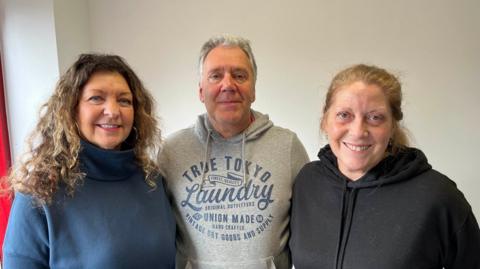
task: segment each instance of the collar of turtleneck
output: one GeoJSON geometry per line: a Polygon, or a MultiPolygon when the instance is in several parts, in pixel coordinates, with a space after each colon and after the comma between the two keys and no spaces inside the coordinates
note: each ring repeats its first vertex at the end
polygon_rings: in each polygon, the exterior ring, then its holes
{"type": "Polygon", "coordinates": [[[123,150],[108,150],[102,149],[92,144],[82,140],[81,143],[81,147],[79,155],[80,168],[82,172],[86,173],[87,178],[100,181],[118,181],[125,180],[131,177],[133,173],[138,172],[138,166],[136,163],[134,151],[133,149],[123,150]]]}

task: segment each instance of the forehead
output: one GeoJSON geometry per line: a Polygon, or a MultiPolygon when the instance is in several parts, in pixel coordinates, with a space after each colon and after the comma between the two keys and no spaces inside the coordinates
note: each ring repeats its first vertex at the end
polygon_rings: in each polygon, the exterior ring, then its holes
{"type": "Polygon", "coordinates": [[[344,106],[348,107],[369,108],[382,108],[389,109],[387,97],[383,91],[380,87],[374,84],[366,84],[361,81],[357,81],[352,83],[342,86],[337,89],[332,97],[332,106],[344,106]]]}
{"type": "Polygon", "coordinates": [[[126,80],[120,73],[113,71],[114,72],[106,71],[100,71],[92,74],[87,81],[83,87],[83,89],[94,90],[107,90],[126,91],[130,92],[130,88],[126,80]]]}
{"type": "Polygon", "coordinates": [[[204,61],[203,66],[205,71],[222,68],[239,68],[246,69],[252,72],[252,68],[248,57],[246,53],[242,49],[238,47],[234,47],[218,46],[210,51],[207,55],[204,61]]]}

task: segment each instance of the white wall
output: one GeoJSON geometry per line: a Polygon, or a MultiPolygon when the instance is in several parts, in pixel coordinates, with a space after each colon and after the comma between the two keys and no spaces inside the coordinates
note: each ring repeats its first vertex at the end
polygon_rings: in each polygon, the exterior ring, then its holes
{"type": "Polygon", "coordinates": [[[66,1],[62,0],[0,0],[1,51],[2,55],[7,105],[7,114],[13,160],[17,159],[25,149],[25,141],[37,122],[41,105],[46,102],[58,80],[60,72],[64,72],[77,57],[79,53],[90,51],[88,8],[87,0],[66,1]]]}
{"type": "Polygon", "coordinates": [[[141,1],[89,0],[91,43],[94,50],[117,53],[125,57],[154,93],[159,105],[159,113],[163,119],[163,129],[166,134],[193,123],[196,115],[204,110],[197,97],[196,59],[201,44],[212,35],[224,32],[246,36],[251,40],[259,68],[255,109],[269,113],[274,122],[297,132],[313,160],[318,150],[324,143],[319,132],[319,118],[325,90],[334,74],[342,68],[360,62],[379,65],[399,74],[403,82],[405,99],[405,124],[414,136],[415,145],[423,150],[434,167],[455,180],[472,205],[477,217],[480,217],[480,182],[476,168],[478,162],[477,153],[480,149],[480,126],[475,122],[480,112],[480,52],[480,2],[475,0],[444,1],[389,1],[379,0],[357,1],[352,0],[334,1],[262,1],[248,0],[237,2],[217,0],[141,1]]]}
{"type": "MultiPolygon", "coordinates": [[[[254,108],[269,114],[275,123],[297,131],[313,160],[319,147],[323,145],[318,125],[324,93],[333,75],[341,68],[360,62],[383,66],[399,74],[404,84],[406,125],[413,134],[416,146],[420,147],[436,169],[455,180],[472,205],[477,218],[480,218],[480,182],[476,170],[476,151],[480,150],[480,129],[475,118],[480,115],[480,2],[476,0],[404,1],[365,0],[367,1],[341,0],[341,1],[302,0],[302,1],[275,0],[245,1],[202,0],[157,1],[156,0],[85,0],[88,4],[69,3],[60,7],[59,0],[54,1],[56,21],[68,22],[68,16],[60,19],[59,11],[79,10],[82,14],[72,14],[72,20],[77,22],[68,27],[78,35],[57,34],[59,60],[55,69],[63,70],[74,51],[89,50],[122,54],[156,96],[165,135],[193,123],[196,115],[204,110],[197,97],[196,58],[201,45],[209,36],[224,32],[246,36],[251,40],[260,71],[257,84],[257,99],[254,108]],[[76,47],[64,56],[62,51],[76,47]],[[81,41],[68,44],[68,40],[81,41]]],[[[5,65],[11,66],[14,58],[20,67],[6,68],[7,91],[9,92],[9,117],[13,144],[23,140],[25,131],[35,119],[31,111],[39,102],[35,96],[40,91],[50,94],[50,82],[36,80],[39,77],[50,81],[49,77],[57,77],[57,70],[37,67],[38,59],[47,57],[54,47],[55,33],[48,35],[35,28],[52,24],[52,1],[3,0],[9,3],[8,13],[29,3],[30,11],[37,4],[49,7],[48,16],[15,16],[22,18],[14,20],[13,15],[4,16],[3,52],[7,47],[10,55],[5,65]],[[37,100],[28,104],[25,112],[26,93],[37,100]],[[25,67],[35,67],[27,76],[25,67]],[[24,87],[18,84],[34,84],[36,87],[24,87]]],[[[14,157],[19,152],[14,145],[14,157]]]]}
{"type": "Polygon", "coordinates": [[[12,158],[17,158],[23,151],[26,137],[33,129],[37,121],[40,106],[50,95],[59,73],[53,11],[53,2],[49,0],[32,1],[28,0],[1,0],[2,7],[0,16],[1,30],[1,51],[2,55],[6,98],[7,116],[12,154],[12,158]]]}
{"type": "Polygon", "coordinates": [[[54,0],[54,14],[55,22],[56,42],[58,50],[59,71],[63,74],[70,65],[78,58],[78,54],[85,52],[89,52],[90,48],[89,18],[88,5],[87,0],[54,0]]]}

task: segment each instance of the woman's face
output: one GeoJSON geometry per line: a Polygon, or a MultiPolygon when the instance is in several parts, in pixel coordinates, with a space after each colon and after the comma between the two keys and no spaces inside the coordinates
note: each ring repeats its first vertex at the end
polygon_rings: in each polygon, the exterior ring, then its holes
{"type": "Polygon", "coordinates": [[[133,96],[131,91],[124,77],[118,73],[114,72],[97,72],[92,75],[83,88],[78,104],[76,120],[82,137],[91,143],[103,149],[119,149],[121,144],[129,135],[132,128],[134,119],[133,96]]]}
{"type": "Polygon", "coordinates": [[[339,88],[334,95],[331,106],[330,106],[322,123],[322,129],[327,134],[330,146],[337,159],[339,170],[346,176],[352,180],[358,179],[365,174],[376,165],[384,158],[386,149],[393,132],[393,117],[386,97],[382,90],[376,85],[368,85],[360,81],[357,81],[339,88]]]}

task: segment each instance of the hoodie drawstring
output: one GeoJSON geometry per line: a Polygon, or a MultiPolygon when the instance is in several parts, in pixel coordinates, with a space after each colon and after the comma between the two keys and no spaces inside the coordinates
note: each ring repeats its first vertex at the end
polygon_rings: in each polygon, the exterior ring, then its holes
{"type": "Polygon", "coordinates": [[[200,186],[200,190],[202,190],[206,180],[206,175],[208,171],[207,164],[208,166],[208,160],[210,153],[210,146],[211,134],[211,130],[208,130],[207,137],[205,152],[204,159],[204,164],[202,174],[202,180],[200,186]]]}
{"type": "Polygon", "coordinates": [[[242,153],[241,160],[242,158],[243,175],[244,186],[246,187],[247,185],[246,169],[245,156],[245,143],[246,137],[245,133],[243,133],[242,138],[242,146],[241,144],[242,153]]]}
{"type": "Polygon", "coordinates": [[[341,207],[342,209],[342,213],[340,230],[338,235],[337,248],[335,260],[335,264],[334,269],[341,269],[343,266],[343,262],[345,253],[345,249],[347,245],[348,238],[350,234],[350,230],[351,228],[355,202],[358,189],[354,188],[349,191],[347,187],[347,181],[345,181],[343,188],[342,203],[341,207]]]}
{"type": "MultiPolygon", "coordinates": [[[[210,153],[211,136],[212,132],[211,130],[208,130],[206,145],[204,159],[204,164],[202,174],[202,178],[200,186],[200,190],[203,190],[203,188],[205,184],[208,170],[208,160],[210,153]]],[[[246,165],[245,158],[245,148],[246,136],[244,132],[242,135],[241,154],[243,178],[243,182],[245,187],[247,186],[246,165]]]]}
{"type": "Polygon", "coordinates": [[[339,258],[340,249],[341,245],[343,228],[344,224],[345,206],[346,192],[347,187],[347,183],[345,180],[343,187],[342,197],[341,204],[341,221],[338,234],[335,259],[335,264],[333,269],[337,269],[339,258]]]}

